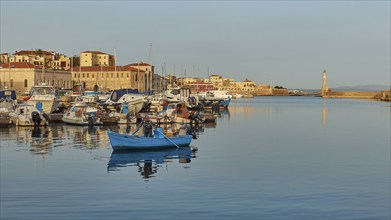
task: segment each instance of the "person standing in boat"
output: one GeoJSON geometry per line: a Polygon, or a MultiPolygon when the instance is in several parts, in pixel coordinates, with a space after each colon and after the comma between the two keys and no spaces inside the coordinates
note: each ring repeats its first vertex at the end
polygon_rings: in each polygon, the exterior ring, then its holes
{"type": "Polygon", "coordinates": [[[153,127],[155,127],[154,123],[150,120],[148,115],[146,115],[143,121],[144,136],[147,137],[152,137],[152,133],[153,127]]]}
{"type": "Polygon", "coordinates": [[[141,127],[143,127],[143,133],[145,137],[152,137],[152,131],[155,126],[156,128],[156,125],[150,120],[148,115],[146,115],[143,119],[143,120],[132,134],[133,135],[138,132],[141,127]]]}

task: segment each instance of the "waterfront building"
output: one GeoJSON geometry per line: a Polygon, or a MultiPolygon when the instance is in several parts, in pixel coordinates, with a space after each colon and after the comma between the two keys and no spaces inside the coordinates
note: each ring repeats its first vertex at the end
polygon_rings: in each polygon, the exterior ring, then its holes
{"type": "Polygon", "coordinates": [[[131,67],[144,72],[145,74],[144,78],[144,82],[145,86],[144,91],[151,91],[155,89],[157,88],[152,86],[155,84],[157,84],[157,82],[153,82],[154,79],[156,80],[157,79],[156,77],[154,78],[154,66],[150,64],[142,62],[139,62],[125,65],[131,67]]]}
{"type": "Polygon", "coordinates": [[[127,88],[137,89],[141,92],[147,91],[146,76],[146,72],[143,70],[135,68],[129,65],[124,66],[102,66],[74,67],[72,70],[72,80],[75,86],[80,85],[84,90],[107,91],[116,89],[127,88]]]}
{"type": "Polygon", "coordinates": [[[93,66],[114,66],[115,64],[115,58],[113,55],[98,51],[84,51],[80,53],[80,66],[84,67],[93,66]]]}
{"type": "Polygon", "coordinates": [[[209,78],[210,83],[211,83],[216,87],[221,86],[223,83],[223,77],[218,75],[210,75],[209,78]]]}
{"type": "Polygon", "coordinates": [[[70,68],[70,58],[65,56],[66,55],[56,53],[53,51],[44,51],[39,49],[37,50],[23,50],[15,52],[9,59],[10,62],[26,62],[34,65],[43,66],[46,68],[61,70],[69,70],[70,68]]]}
{"type": "Polygon", "coordinates": [[[177,81],[178,86],[189,85],[187,84],[194,83],[204,83],[206,80],[204,78],[200,78],[184,77],[180,77],[182,78],[177,78],[176,83],[177,81]]]}
{"type": "Polygon", "coordinates": [[[191,82],[187,84],[189,86],[192,93],[204,92],[212,90],[215,90],[215,88],[213,84],[208,82],[191,82]]]}
{"type": "Polygon", "coordinates": [[[250,93],[254,91],[256,87],[256,83],[252,81],[247,79],[242,82],[236,82],[232,79],[224,80],[224,79],[221,81],[225,82],[221,85],[217,86],[217,89],[220,90],[224,90],[228,91],[232,93],[237,93],[241,94],[250,93]]]}
{"type": "Polygon", "coordinates": [[[12,62],[1,65],[0,72],[0,82],[1,88],[6,88],[14,89],[18,94],[29,92],[33,86],[42,83],[46,83],[50,85],[54,86],[58,88],[72,88],[72,81],[71,72],[67,70],[46,69],[41,66],[35,65],[28,62],[12,62]]]}
{"type": "Polygon", "coordinates": [[[9,54],[7,53],[0,53],[0,65],[6,63],[10,62],[9,61],[9,54]]]}

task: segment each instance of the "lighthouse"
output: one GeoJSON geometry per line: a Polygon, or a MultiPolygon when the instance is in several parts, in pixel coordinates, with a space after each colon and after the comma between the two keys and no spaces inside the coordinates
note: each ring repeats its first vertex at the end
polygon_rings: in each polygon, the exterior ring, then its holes
{"type": "Polygon", "coordinates": [[[328,89],[326,84],[327,78],[326,70],[324,70],[323,73],[322,82],[321,95],[322,97],[326,96],[327,91],[328,89]]]}

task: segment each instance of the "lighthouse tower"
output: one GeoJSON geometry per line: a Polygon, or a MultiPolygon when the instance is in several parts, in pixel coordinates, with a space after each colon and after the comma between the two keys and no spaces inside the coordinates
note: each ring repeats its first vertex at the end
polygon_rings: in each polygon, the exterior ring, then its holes
{"type": "Polygon", "coordinates": [[[327,79],[326,69],[325,71],[324,69],[323,74],[322,82],[321,95],[322,97],[326,96],[326,94],[328,90],[326,83],[327,79]]]}

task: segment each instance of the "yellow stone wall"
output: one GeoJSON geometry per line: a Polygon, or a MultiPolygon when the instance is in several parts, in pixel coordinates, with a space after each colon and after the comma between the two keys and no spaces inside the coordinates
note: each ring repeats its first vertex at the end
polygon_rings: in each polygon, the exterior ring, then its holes
{"type": "Polygon", "coordinates": [[[141,92],[145,92],[145,76],[144,72],[130,71],[81,71],[83,72],[77,71],[72,71],[72,79],[75,85],[78,84],[83,84],[85,90],[93,90],[95,85],[97,85],[101,91],[107,91],[115,89],[128,88],[137,89],[141,92]]]}
{"type": "Polygon", "coordinates": [[[72,88],[72,83],[71,72],[69,71],[50,70],[46,69],[43,72],[42,69],[26,68],[13,68],[9,69],[0,69],[0,84],[2,89],[5,86],[11,89],[14,89],[18,94],[30,91],[33,86],[43,82],[57,87],[58,88],[72,88]]]}

